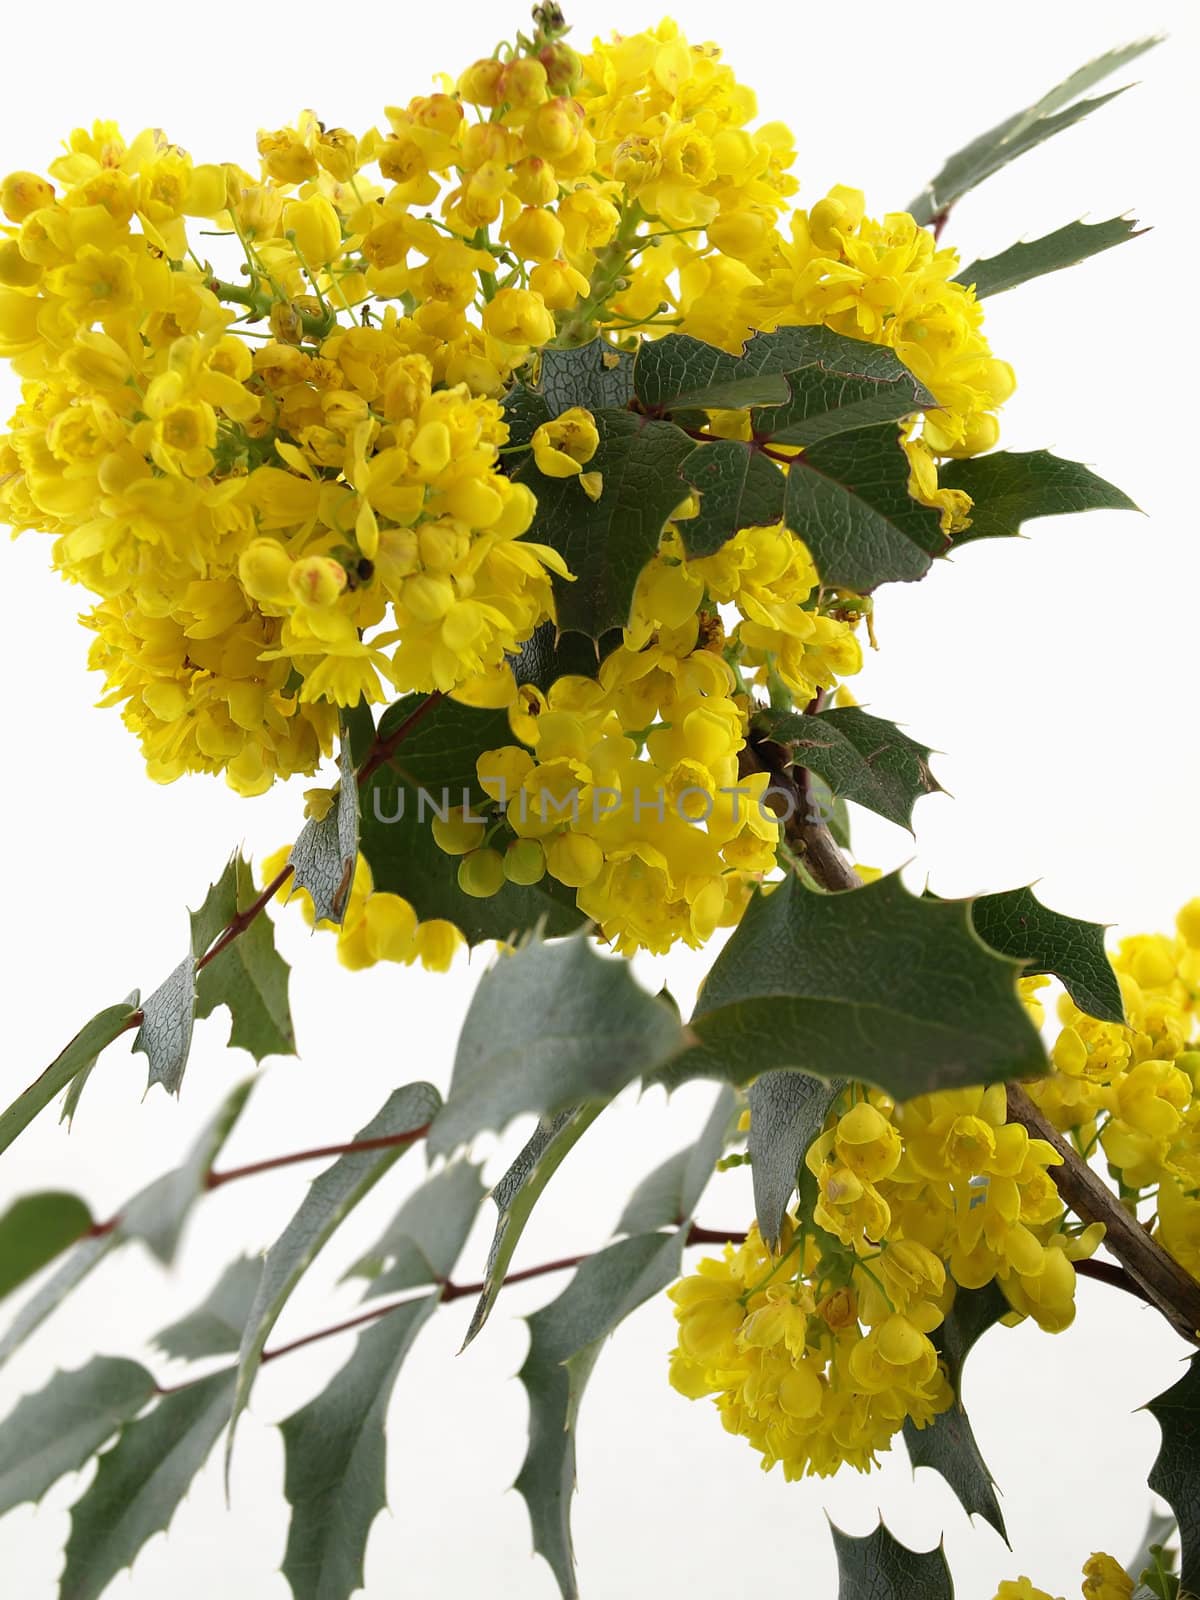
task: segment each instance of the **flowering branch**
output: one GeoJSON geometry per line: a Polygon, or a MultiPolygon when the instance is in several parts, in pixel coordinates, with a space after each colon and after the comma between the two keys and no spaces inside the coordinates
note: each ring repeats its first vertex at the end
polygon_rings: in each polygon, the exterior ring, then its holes
{"type": "MultiPolygon", "coordinates": [[[[1064,1203],[1085,1222],[1099,1222],[1105,1227],[1105,1248],[1119,1263],[1128,1282],[1119,1283],[1154,1306],[1184,1340],[1200,1346],[1200,1282],[1175,1261],[1039,1110],[1019,1083],[1007,1084],[1008,1117],[1054,1148],[1062,1163],[1049,1171],[1064,1203]]],[[[748,770],[769,772],[772,782],[795,800],[796,806],[784,826],[785,836],[819,886],[832,892],[860,887],[862,881],[841,852],[824,822],[812,813],[805,786],[798,781],[786,750],[769,740],[753,738],[742,754],[748,770]]],[[[1110,1274],[1092,1273],[1108,1282],[1117,1282],[1110,1274]]]]}
{"type": "Polygon", "coordinates": [[[1105,1225],[1105,1248],[1120,1262],[1130,1280],[1186,1341],[1200,1346],[1200,1283],[1172,1258],[1037,1108],[1019,1083],[1007,1084],[1009,1117],[1025,1126],[1031,1135],[1049,1143],[1062,1158],[1062,1164],[1050,1170],[1062,1198],[1081,1219],[1105,1225]]]}
{"type": "MultiPolygon", "coordinates": [[[[409,1295],[404,1298],[371,1308],[352,1317],[264,1351],[260,1360],[265,1363],[320,1341],[374,1322],[405,1305],[412,1303],[419,1296],[409,1295]]],[[[500,1288],[580,1266],[595,1252],[582,1252],[509,1273],[501,1282],[500,1288]]],[[[742,1230],[714,1230],[692,1224],[688,1232],[684,1247],[710,1243],[730,1243],[743,1241],[747,1234],[742,1230]]],[[[446,1304],[458,1299],[479,1296],[488,1287],[484,1281],[461,1284],[446,1279],[438,1286],[440,1303],[446,1304]]],[[[170,1387],[157,1386],[157,1394],[162,1395],[176,1392],[199,1380],[192,1380],[170,1387]]]]}

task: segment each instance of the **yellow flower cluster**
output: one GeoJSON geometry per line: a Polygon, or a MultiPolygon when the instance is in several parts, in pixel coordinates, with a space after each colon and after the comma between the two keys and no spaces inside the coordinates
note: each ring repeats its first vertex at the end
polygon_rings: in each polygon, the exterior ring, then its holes
{"type": "MultiPolygon", "coordinates": [[[[775,867],[780,824],[765,797],[769,779],[763,772],[739,773],[750,708],[748,682],[775,674],[801,703],[861,665],[861,650],[837,596],[824,601],[805,545],[783,526],[745,528],[713,557],[687,561],[675,525],[669,525],[658,554],[641,575],[623,641],[601,662],[597,679],[561,676],[545,694],[530,685],[514,693],[500,681],[496,697],[509,697],[509,724],[518,743],[482,753],[476,771],[492,804],[474,817],[459,815],[433,833],[441,848],[463,856],[458,880],[465,891],[482,897],[497,892],[505,880],[534,883],[545,874],[576,891],[577,904],[617,949],[665,951],[678,941],[695,946],[740,917],[750,886],[775,867]],[[738,619],[727,637],[718,605],[738,619]]],[[[569,424],[574,435],[586,432],[589,414],[581,410],[569,424]]]]}
{"type": "MultiPolygon", "coordinates": [[[[339,707],[409,689],[483,693],[553,605],[549,574],[567,575],[556,553],[522,538],[536,510],[531,494],[500,471],[507,435],[498,402],[517,371],[547,342],[581,343],[598,331],[621,343],[677,325],[726,345],[785,322],[817,322],[894,347],[944,404],[906,434],[914,494],[960,526],[967,503],[937,488],[935,455],[971,453],[995,439],[992,411],[1011,387],[1011,373],[988,355],[973,294],[949,281],[957,261],[905,216],[865,221],[860,197],[841,189],[780,232],[777,218],[794,190],[791,135],[777,123],[754,128],[755,100],[710,45],[690,45],[673,22],[575,54],[552,24],[388,113],[384,131],[328,128],[311,113],[258,137],[259,170],[198,164],[154,130],[126,144],[112,123],[74,132],[47,178],[19,171],[0,184],[0,349],[24,379],[23,400],[0,447],[0,517],[53,535],[56,567],[95,595],[92,658],[160,781],[187,771],[223,771],[242,793],[262,792],[277,776],[312,772],[331,747],[339,707]],[[205,251],[214,232],[235,259],[219,277],[205,251]]],[[[823,683],[816,657],[852,653],[829,619],[798,597],[811,569],[762,540],[717,556],[705,583],[714,601],[733,588],[745,599],[741,643],[786,683],[823,683]]],[[[558,422],[536,449],[596,497],[604,485],[558,422]]],[[[649,678],[659,671],[645,604],[631,626],[649,678]]],[[[693,875],[710,885],[702,924],[714,915],[711,860],[693,875]]],[[[668,545],[656,568],[678,564],[668,545]]]]}
{"type": "Polygon", "coordinates": [[[723,1260],[708,1259],[671,1291],[680,1328],[670,1379],[690,1399],[712,1394],[727,1428],[748,1438],[768,1469],[780,1461],[787,1478],[831,1474],[844,1462],[868,1471],[909,1417],[920,1428],[949,1406],[953,1397],[930,1335],[943,1321],[958,1288],[977,1289],[995,1280],[1012,1306],[1011,1321],[1029,1315],[1050,1332],[1067,1327],[1074,1316],[1075,1261],[1096,1249],[1102,1228],[1071,1232],[1048,1169],[1060,1160],[1050,1146],[1007,1121],[1004,1086],[940,1092],[897,1104],[881,1092],[852,1085],[836,1102],[826,1128],[807,1153],[800,1215],[789,1219],[775,1256],[767,1252],[755,1228],[741,1247],[727,1246],[723,1260]]]}
{"type": "MultiPolygon", "coordinates": [[[[1134,1592],[1134,1580],[1111,1555],[1096,1551],[1083,1565],[1083,1582],[1081,1592],[1083,1600],[1130,1600],[1134,1592]]],[[[1056,1600],[1046,1592],[1036,1587],[1026,1576],[1002,1582],[992,1600],[1056,1600]]]]}
{"type": "MultiPolygon", "coordinates": [[[[426,970],[445,972],[464,941],[460,930],[444,919],[419,920],[409,901],[394,893],[374,890],[370,866],[359,854],[342,923],[316,919],[310,891],[295,887],[289,879],[278,891],[275,898],[281,902],[296,901],[310,927],[336,933],[338,961],[352,970],[360,970],[382,961],[410,966],[419,961],[426,970]]],[[[263,860],[261,873],[264,883],[270,883],[286,862],[292,846],[285,846],[263,860]]]]}
{"type": "Polygon", "coordinates": [[[1131,1203],[1155,1194],[1158,1238],[1168,1251],[1194,1276],[1200,1277],[1200,1039],[1197,1027],[1197,1003],[1200,998],[1200,900],[1193,900],[1179,912],[1175,936],[1141,935],[1123,940],[1112,960],[1119,978],[1128,1026],[1106,1023],[1084,1015],[1065,995],[1058,1001],[1062,1028],[1051,1050],[1054,1073],[1027,1086],[1033,1099],[1059,1129],[1070,1134],[1080,1151],[1090,1155],[1099,1144],[1123,1196],[1131,1203]]]}

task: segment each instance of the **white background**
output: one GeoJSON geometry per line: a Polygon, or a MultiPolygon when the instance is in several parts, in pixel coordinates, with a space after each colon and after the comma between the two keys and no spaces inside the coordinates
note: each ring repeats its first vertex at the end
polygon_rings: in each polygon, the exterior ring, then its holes
{"type": "MultiPolygon", "coordinates": [[[[988,331],[1021,380],[1004,421],[1004,443],[1090,461],[1137,499],[1147,516],[1102,513],[1033,525],[1030,539],[972,546],[917,587],[891,587],[877,602],[881,649],[859,681],[861,698],[943,752],[936,769],[951,794],[921,802],[917,841],[870,818],[859,823],[858,855],[885,868],[911,858],[940,894],[966,894],[1038,880],[1049,904],[1129,930],[1167,926],[1177,904],[1200,889],[1197,837],[1195,411],[1195,13],[1181,1],[933,8],[745,6],[678,0],[691,37],[716,38],[769,117],[795,127],[806,203],[837,181],[864,186],[874,213],[903,207],[948,153],[1106,48],[1162,25],[1173,39],[1129,72],[1144,85],[965,200],[946,234],[969,260],[1087,213],[1095,221],[1133,207],[1156,231],[1092,262],[992,301],[988,331]]],[[[836,1578],[824,1515],[861,1534],[882,1514],[911,1545],[945,1541],[963,1600],[990,1600],[999,1578],[1025,1572],[1054,1593],[1077,1595],[1079,1563],[1097,1546],[1128,1557],[1143,1530],[1157,1427],[1135,1408],[1173,1382],[1184,1347],[1130,1300],[1085,1282],[1076,1327],[1054,1340],[1029,1327],[991,1334],[969,1365],[965,1399],[1002,1491],[1014,1554],[981,1522],[972,1528],[941,1480],[894,1456],[877,1476],[787,1485],[664,1379],[673,1319],[661,1300],[633,1316],[601,1358],[582,1411],[575,1534],[585,1600],[648,1594],[833,1596],[836,1578]]],[[[186,917],[239,838],[259,854],[295,835],[301,804],[295,788],[245,802],[211,778],[153,786],[116,714],[92,710],[81,600],[48,572],[49,542],[29,534],[3,553],[0,681],[7,691],[6,1044],[0,1059],[0,1104],[17,1094],[92,1011],[163,978],[184,950],[186,917]]],[[[44,166],[69,128],[99,116],[164,127],[199,160],[254,160],[254,135],[311,105],[325,120],[358,129],[492,46],[523,11],[463,0],[444,7],[174,7],[129,0],[119,7],[23,6],[6,15],[0,168],[44,166]]],[[[390,1506],[369,1544],[370,1596],[554,1595],[512,1483],[523,1454],[526,1402],[514,1375],[527,1343],[521,1316],[563,1287],[557,1278],[506,1291],[484,1337],[458,1360],[466,1303],[442,1310],[409,1358],[391,1415],[390,1506]]],[[[303,1059],[270,1064],[224,1157],[227,1165],[352,1135],[397,1084],[421,1076],[446,1086],[458,1024],[484,957],[442,978],[388,968],[348,975],[292,915],[281,926],[303,1059]]],[[[275,1423],[313,1394],[350,1352],[339,1338],[266,1369],[240,1435],[231,1512],[210,1465],[173,1523],[108,1591],[117,1600],[224,1595],[284,1600],[282,1450],[275,1423]]],[[[224,1014],[200,1026],[180,1104],[157,1091],[142,1103],[146,1062],[115,1046],[92,1080],[71,1137],[46,1114],[0,1165],[0,1201],[48,1185],[79,1190],[100,1216],[176,1159],[250,1059],[223,1050],[224,1014]]],[[[197,1301],[233,1254],[268,1245],[302,1196],[308,1168],[222,1190],[200,1206],[171,1276],[131,1248],[107,1264],[0,1376],[2,1408],[95,1352],[145,1355],[143,1339],[197,1301]]],[[[713,1091],[694,1085],[673,1100],[627,1096],[587,1135],[532,1220],[517,1265],[603,1244],[634,1181],[698,1129],[713,1091]]],[[[0,1523],[0,1570],[13,1600],[48,1600],[81,1477],[0,1523]]],[[[292,1337],[349,1314],[355,1303],[335,1278],[419,1174],[411,1156],[302,1285],[275,1337],[292,1337]]],[[[744,1174],[715,1180],[700,1220],[742,1227],[750,1214],[744,1174]]],[[[582,35],[654,20],[640,5],[575,5],[582,35]]],[[[701,962],[646,965],[686,999],[701,962]]],[[[490,1216],[468,1243],[459,1276],[479,1276],[490,1216]]],[[[513,1128],[488,1163],[492,1181],[525,1131],[513,1128]]]]}

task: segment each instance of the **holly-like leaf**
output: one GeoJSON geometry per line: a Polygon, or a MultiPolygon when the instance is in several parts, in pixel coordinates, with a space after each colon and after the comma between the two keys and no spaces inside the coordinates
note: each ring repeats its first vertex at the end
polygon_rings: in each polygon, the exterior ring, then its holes
{"type": "MultiPolygon", "coordinates": [[[[259,1063],[270,1054],[295,1054],[295,1040],[288,998],[288,965],[276,950],[271,918],[261,914],[196,976],[196,1015],[205,1019],[218,1007],[225,1004],[231,1015],[230,1046],[248,1050],[259,1063]]],[[[191,914],[193,953],[200,958],[239,911],[244,911],[258,896],[251,866],[238,851],[230,860],[218,883],[212,887],[200,911],[191,914]]]]}
{"type": "Polygon", "coordinates": [[[28,1088],[0,1114],[0,1152],[6,1149],[33,1119],[79,1074],[89,1070],[102,1050],[136,1022],[138,1011],[125,1002],[104,1009],[93,1017],[28,1088]]]}
{"type": "Polygon", "coordinates": [[[237,1353],[262,1273],[261,1258],[242,1257],[228,1265],[200,1306],[156,1334],[152,1342],[170,1359],[196,1361],[220,1355],[237,1353]]]}
{"type": "Polygon", "coordinates": [[[1007,1532],[994,1485],[961,1400],[962,1369],[966,1358],[979,1337],[1011,1309],[994,1282],[980,1290],[957,1290],[955,1301],[943,1324],[929,1336],[940,1354],[956,1398],[952,1407],[919,1430],[909,1418],[904,1424],[904,1435],[914,1470],[923,1465],[939,1472],[950,1486],[967,1513],[982,1515],[1007,1543],[1007,1532]]]}
{"type": "Polygon", "coordinates": [[[1161,41],[1158,36],[1143,39],[1109,52],[1081,68],[1031,106],[1003,121],[951,156],[938,174],[907,208],[919,224],[927,225],[972,189],[1020,155],[1067,128],[1124,91],[1120,89],[1086,101],[1078,97],[1161,41]]]}
{"type": "Polygon", "coordinates": [[[204,1193],[206,1176],[238,1118],[253,1085],[252,1080],[236,1086],[194,1142],[181,1166],[157,1179],[126,1202],[118,1211],[116,1223],[98,1236],[81,1239],[51,1275],[24,1304],[0,1340],[0,1366],[6,1361],[61,1303],[113,1250],[137,1238],[166,1266],[173,1260],[182,1232],[195,1201],[204,1193]]]}
{"type": "Polygon", "coordinates": [[[826,328],[781,331],[784,338],[802,332],[812,341],[813,359],[799,370],[786,373],[789,398],[779,406],[756,406],[750,415],[754,439],[781,445],[810,447],[837,434],[892,422],[937,405],[936,397],[907,369],[891,349],[832,333],[826,328]]]}
{"type": "Polygon", "coordinates": [[[604,1107],[597,1104],[569,1108],[552,1117],[543,1117],[524,1147],[491,1194],[499,1214],[484,1273],[484,1285],[462,1345],[463,1350],[475,1338],[488,1318],[516,1248],[531,1213],[557,1168],[604,1107]]]}
{"type": "Polygon", "coordinates": [[[438,1305],[437,1293],[399,1305],[358,1337],[352,1356],[315,1398],[280,1424],[285,1450],[285,1495],[293,1511],[282,1569],[296,1600],[345,1600],[365,1585],[364,1558],[371,1525],[386,1503],[386,1418],[393,1387],[416,1335],[438,1305]]]}
{"type": "Polygon", "coordinates": [[[580,1398],[604,1341],[634,1309],[664,1289],[679,1275],[685,1230],[670,1235],[654,1232],[622,1240],[585,1259],[562,1294],[529,1318],[530,1346],[519,1376],[529,1398],[529,1447],[515,1486],[527,1502],[535,1548],[551,1566],[565,1600],[578,1600],[570,1524],[570,1502],[575,1486],[575,1424],[580,1398]]]}
{"type": "Polygon", "coordinates": [[[778,465],[749,443],[735,440],[719,440],[697,446],[684,460],[679,470],[684,481],[699,493],[699,510],[695,517],[683,519],[678,525],[688,555],[696,559],[713,554],[742,528],[769,525],[779,522],[783,514],[785,479],[778,465]]]}
{"type": "Polygon", "coordinates": [[[842,335],[820,326],[791,326],[753,336],[737,355],[685,335],[670,334],[661,339],[644,341],[637,354],[633,378],[638,401],[644,411],[657,414],[706,409],[770,408],[756,412],[752,422],[755,437],[806,445],[839,432],[895,419],[937,403],[932,395],[904,366],[892,350],[842,335]]]}
{"type": "MultiPolygon", "coordinates": [[[[378,769],[362,792],[361,848],[369,864],[376,890],[396,893],[410,901],[422,921],[443,918],[454,923],[472,945],[490,939],[506,940],[542,924],[548,937],[569,933],[583,922],[573,892],[547,876],[538,885],[520,886],[506,882],[495,896],[483,900],[463,894],[457,883],[459,860],[438,848],[431,831],[435,816],[453,808],[482,801],[485,795],[477,781],[476,761],[484,751],[514,743],[505,713],[465,706],[446,697],[415,725],[387,764],[378,769]]],[[[414,695],[389,708],[380,722],[380,735],[386,737],[420,702],[414,695]]]]}
{"type": "Polygon", "coordinates": [[[647,1175],[632,1193],[618,1223],[617,1232],[632,1235],[681,1226],[693,1213],[730,1138],[732,1122],[738,1111],[738,1097],[724,1088],[718,1095],[711,1112],[697,1140],[676,1153],[647,1175]]]}
{"type": "Polygon", "coordinates": [[[1060,979],[1080,1010],[1102,1021],[1124,1024],[1125,1016],[1119,984],[1104,947],[1104,926],[1067,916],[1041,905],[1029,887],[979,897],[972,902],[971,914],[975,929],[984,943],[1001,954],[1024,962],[1027,974],[1048,974],[1060,979]]]}
{"type": "Polygon", "coordinates": [[[500,1131],[520,1113],[552,1114],[583,1102],[608,1102],[631,1080],[663,1063],[681,1044],[681,1027],[669,1007],[637,986],[625,961],[599,956],[583,936],[550,943],[534,938],[513,954],[500,956],[478,984],[461,1031],[448,1096],[429,1134],[431,1154],[447,1153],[484,1130],[500,1131]]]}
{"type": "Polygon", "coordinates": [[[160,986],[152,992],[142,1005],[143,1021],[133,1041],[133,1051],[145,1054],[149,1062],[148,1085],[161,1084],[168,1093],[179,1094],[191,1044],[195,1011],[195,963],[191,948],[160,986]]]}
{"type": "Polygon", "coordinates": [[[115,1576],[132,1563],[145,1543],[157,1532],[164,1531],[226,1424],[236,1374],[230,1367],[163,1397],[149,1414],[125,1425],[113,1447],[100,1457],[98,1472],[82,1498],[71,1508],[71,1531],[66,1550],[66,1563],[60,1583],[60,1600],[97,1600],[115,1576]]]}
{"type": "Polygon", "coordinates": [[[797,1072],[768,1072],[754,1082],[749,1089],[750,1125],[748,1142],[758,1227],[765,1241],[774,1249],[777,1245],[783,1219],[797,1187],[798,1172],[810,1145],[821,1133],[827,1113],[845,1085],[843,1080],[827,1081],[797,1072]]]}
{"type": "Polygon", "coordinates": [[[23,1398],[0,1426],[0,1515],[25,1502],[38,1502],[47,1490],[65,1474],[81,1470],[113,1433],[142,1409],[155,1393],[155,1379],[138,1363],[124,1359],[96,1356],[78,1371],[56,1373],[42,1390],[23,1398]]]}
{"type": "Polygon", "coordinates": [[[894,425],[845,432],[812,445],[788,469],[784,516],[789,528],[805,541],[824,585],[867,593],[883,582],[919,580],[928,571],[933,558],[949,548],[936,512],[918,503],[908,492],[910,467],[894,425]]]}
{"type": "Polygon", "coordinates": [[[917,1600],[953,1600],[953,1583],[941,1544],[927,1552],[913,1551],[895,1539],[881,1521],[870,1535],[858,1538],[846,1534],[831,1523],[831,1531],[836,1551],[839,1576],[838,1600],[917,1600]]]}
{"type": "Polygon", "coordinates": [[[226,1458],[227,1472],[237,1422],[247,1402],[269,1334],[303,1274],[347,1216],[406,1151],[422,1129],[432,1122],[442,1101],[438,1091],[429,1083],[417,1082],[394,1091],[377,1115],[356,1134],[354,1143],[395,1138],[396,1144],[343,1155],[315,1178],[298,1209],[264,1259],[262,1276],[242,1337],[226,1458]]]}
{"type": "Polygon", "coordinates": [[[567,563],[574,581],[554,579],[559,628],[600,638],[607,630],[626,625],[638,576],[658,547],[664,524],[686,495],[677,473],[695,445],[676,425],[618,410],[600,410],[594,414],[600,442],[585,470],[602,473],[602,492],[595,502],[588,497],[577,478],[554,479],[542,475],[531,457],[523,461],[513,476],[527,484],[537,497],[537,512],[528,538],[555,548],[567,563]]]}
{"type": "Polygon", "coordinates": [[[359,833],[359,795],[350,740],[343,737],[339,759],[340,781],[334,803],[323,818],[310,818],[293,845],[288,859],[293,867],[292,887],[308,889],[312,898],[317,921],[326,920],[340,925],[345,912],[357,857],[359,833]]]}
{"type": "Polygon", "coordinates": [[[895,724],[868,714],[859,707],[845,707],[810,715],[766,710],[755,716],[755,726],[788,750],[793,765],[818,773],[834,796],[855,802],[911,832],[913,805],[924,795],[941,791],[927,763],[931,750],[900,731],[895,724]]]}
{"type": "Polygon", "coordinates": [[[93,1223],[92,1213],[84,1201],[74,1194],[61,1191],[47,1191],[17,1198],[0,1219],[0,1299],[30,1278],[89,1231],[93,1223]]]}
{"type": "Polygon", "coordinates": [[[1181,1590],[1200,1594],[1200,1473],[1196,1470],[1200,1456],[1200,1356],[1192,1356],[1183,1376],[1171,1387],[1146,1405],[1162,1430],[1162,1441],[1148,1480],[1149,1486],[1169,1503],[1177,1521],[1181,1544],[1179,1579],[1181,1590]]]}
{"type": "Polygon", "coordinates": [[[974,500],[968,528],[954,536],[955,547],[984,538],[1016,536],[1024,522],[1042,517],[1064,515],[1096,509],[1139,510],[1128,496],[1081,464],[1056,457],[1046,451],[1022,452],[999,451],[966,460],[945,462],[939,471],[940,487],[965,491],[974,500]]]}
{"type": "Polygon", "coordinates": [[[708,975],[689,1028],[698,1041],[663,1077],[669,1085],[694,1076],[715,1076],[739,1084],[769,1070],[797,1069],[832,1081],[845,1078],[869,1081],[901,1100],[936,1090],[1034,1076],[1047,1070],[1043,1045],[1016,992],[1018,965],[987,948],[973,930],[969,902],[920,899],[909,894],[896,874],[845,893],[813,892],[792,873],[768,893],[757,894],[708,975]]]}
{"type": "Polygon", "coordinates": [[[584,407],[591,411],[626,408],[633,395],[633,353],[615,349],[598,338],[583,346],[564,348],[548,345],[541,351],[538,390],[552,418],[573,407],[584,407]]]}
{"type": "Polygon", "coordinates": [[[956,275],[956,281],[974,288],[978,300],[995,295],[1042,276],[1067,268],[1146,232],[1131,218],[1121,216],[1095,225],[1076,221],[1034,241],[1016,243],[996,256],[973,262],[956,275]]]}
{"type": "Polygon", "coordinates": [[[428,1284],[441,1283],[449,1279],[487,1191],[480,1180],[480,1166],[458,1160],[435,1173],[410,1194],[375,1244],[355,1264],[348,1273],[372,1280],[369,1295],[385,1295],[428,1284]]]}

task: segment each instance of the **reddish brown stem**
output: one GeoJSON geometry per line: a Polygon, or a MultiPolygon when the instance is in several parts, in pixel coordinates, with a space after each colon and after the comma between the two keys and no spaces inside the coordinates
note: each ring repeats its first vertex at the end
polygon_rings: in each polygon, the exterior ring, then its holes
{"type": "Polygon", "coordinates": [[[1177,1333],[1194,1345],[1200,1345],[1200,1282],[1174,1260],[1040,1111],[1020,1083],[1007,1084],[1008,1118],[1023,1125],[1031,1135],[1048,1143],[1062,1159],[1049,1173],[1066,1205],[1085,1222],[1100,1222],[1105,1226],[1105,1249],[1116,1259],[1147,1300],[1156,1307],[1177,1333]]]}
{"type": "Polygon", "coordinates": [[[378,768],[388,762],[395,751],[413,729],[444,697],[442,691],[435,691],[429,695],[385,738],[376,737],[357,773],[358,786],[362,789],[378,768]]]}
{"type": "Polygon", "coordinates": [[[398,1134],[312,1148],[263,1160],[221,1172],[210,1170],[205,1181],[206,1187],[211,1190],[241,1179],[307,1161],[398,1147],[415,1141],[428,1133],[430,1124],[425,1124],[418,1128],[398,1134]]]}
{"type": "MultiPolygon", "coordinates": [[[[322,1340],[373,1322],[403,1305],[411,1303],[415,1296],[410,1295],[404,1299],[392,1301],[264,1352],[261,1360],[265,1362],[322,1340]]],[[[577,1267],[589,1258],[590,1251],[542,1263],[507,1274],[500,1287],[505,1287],[553,1273],[577,1267]]],[[[690,1245],[709,1243],[741,1242],[747,1237],[744,1230],[712,1230],[693,1224],[689,1229],[685,1244],[690,1245]]],[[[487,1286],[484,1281],[462,1284],[447,1281],[441,1285],[441,1302],[448,1303],[461,1298],[479,1296],[487,1286]]]]}
{"type": "Polygon", "coordinates": [[[215,959],[249,927],[291,875],[294,869],[288,861],[250,905],[235,915],[209,950],[197,960],[195,969],[198,974],[215,959]]]}

